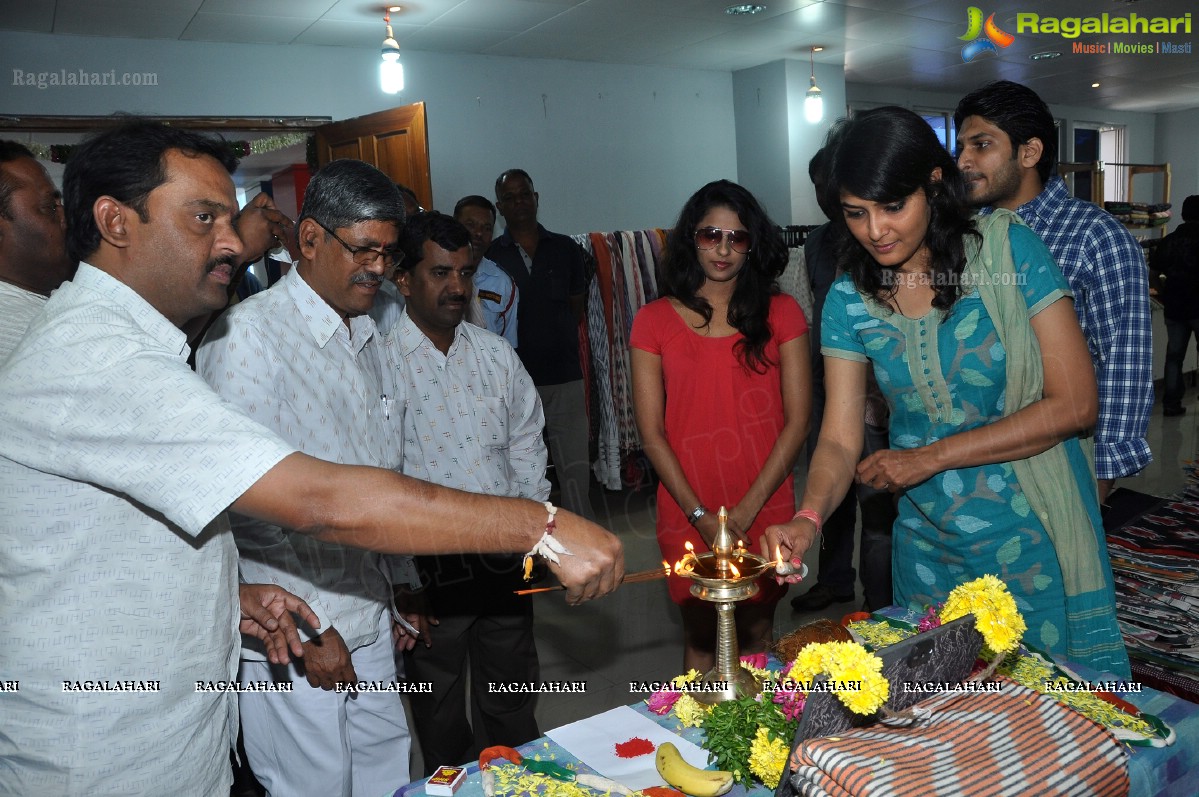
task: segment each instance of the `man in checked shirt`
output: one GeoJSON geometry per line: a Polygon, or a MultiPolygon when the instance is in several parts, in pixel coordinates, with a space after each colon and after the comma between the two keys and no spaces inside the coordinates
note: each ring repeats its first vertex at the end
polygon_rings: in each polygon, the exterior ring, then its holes
{"type": "Polygon", "coordinates": [[[1070,196],[1061,177],[1049,177],[1057,155],[1057,133],[1051,111],[1031,89],[1009,81],[996,81],[969,94],[960,101],[953,117],[957,133],[958,159],[971,201],[987,212],[992,206],[1013,210],[1044,240],[1074,293],[1074,305],[1094,363],[1099,389],[1099,414],[1094,436],[1099,498],[1104,504],[1117,478],[1136,474],[1152,460],[1145,436],[1153,398],[1151,320],[1148,293],[1148,273],[1141,247],[1121,223],[1096,205],[1070,196]]]}

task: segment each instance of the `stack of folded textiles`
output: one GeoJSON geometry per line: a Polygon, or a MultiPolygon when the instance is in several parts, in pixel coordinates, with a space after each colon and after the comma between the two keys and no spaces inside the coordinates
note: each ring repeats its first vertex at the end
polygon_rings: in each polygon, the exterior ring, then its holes
{"type": "Polygon", "coordinates": [[[1131,208],[1130,218],[1127,223],[1134,225],[1139,225],[1148,226],[1150,220],[1150,216],[1147,203],[1132,203],[1131,208]]]}
{"type": "Polygon", "coordinates": [[[1161,226],[1167,224],[1171,217],[1171,203],[1160,203],[1156,204],[1151,204],[1146,207],[1150,218],[1149,222],[1151,226],[1161,226]]]}
{"type": "Polygon", "coordinates": [[[1119,221],[1126,224],[1130,223],[1132,209],[1132,205],[1127,202],[1120,202],[1113,201],[1104,203],[1105,210],[1111,214],[1119,221]]]}
{"type": "Polygon", "coordinates": [[[1117,594],[1117,613],[1129,654],[1135,665],[1144,664],[1161,673],[1171,682],[1194,694],[1199,692],[1199,522],[1199,480],[1192,469],[1187,485],[1181,494],[1108,533],[1107,538],[1117,594]]]}

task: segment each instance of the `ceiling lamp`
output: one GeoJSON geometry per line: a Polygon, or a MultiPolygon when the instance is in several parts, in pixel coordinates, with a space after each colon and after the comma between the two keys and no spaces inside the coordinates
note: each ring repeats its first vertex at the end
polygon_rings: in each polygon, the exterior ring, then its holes
{"type": "Polygon", "coordinates": [[[381,53],[382,61],[380,65],[380,85],[383,92],[390,94],[395,94],[404,90],[404,79],[403,66],[399,59],[400,55],[399,45],[394,36],[390,20],[390,14],[401,10],[401,6],[392,6],[385,11],[386,37],[382,45],[381,53]]]}
{"type": "Polygon", "coordinates": [[[804,106],[804,113],[806,121],[813,124],[820,122],[823,117],[823,99],[821,90],[817,87],[814,72],[814,53],[823,50],[823,47],[813,46],[810,53],[810,63],[811,67],[810,86],[805,95],[804,106]]]}
{"type": "Polygon", "coordinates": [[[726,14],[731,15],[751,15],[759,13],[766,9],[766,5],[756,4],[736,4],[730,6],[725,9],[726,14]]]}

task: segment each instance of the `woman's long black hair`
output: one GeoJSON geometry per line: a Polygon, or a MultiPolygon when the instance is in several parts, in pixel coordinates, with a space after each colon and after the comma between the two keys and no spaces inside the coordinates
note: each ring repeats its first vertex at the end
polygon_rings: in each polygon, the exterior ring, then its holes
{"type": "Polygon", "coordinates": [[[711,321],[712,307],[697,292],[706,280],[697,255],[694,234],[704,216],[714,207],[725,207],[735,212],[750,235],[750,250],[738,275],[728,309],[728,322],[743,335],[734,348],[745,368],[761,373],[773,364],[764,352],[771,335],[768,319],[771,297],[779,292],[777,280],[787,266],[787,250],[776,227],[753,195],[741,186],[726,180],[718,180],[705,185],[688,199],[667,242],[659,275],[660,296],[672,296],[685,306],[703,316],[706,324],[711,321]]]}
{"type": "MultiPolygon", "coordinates": [[[[947,311],[961,294],[961,276],[965,263],[964,237],[976,233],[961,174],[953,158],[924,119],[906,108],[888,106],[861,112],[837,129],[836,143],[829,166],[826,199],[839,209],[842,190],[871,202],[889,203],[904,199],[923,189],[931,211],[925,242],[931,254],[932,286],[935,293],[932,306],[947,311]],[[940,167],[940,180],[933,180],[931,172],[940,167]]],[[[850,275],[858,291],[884,301],[894,294],[899,282],[851,235],[843,215],[836,215],[835,222],[838,264],[850,275]]]]}

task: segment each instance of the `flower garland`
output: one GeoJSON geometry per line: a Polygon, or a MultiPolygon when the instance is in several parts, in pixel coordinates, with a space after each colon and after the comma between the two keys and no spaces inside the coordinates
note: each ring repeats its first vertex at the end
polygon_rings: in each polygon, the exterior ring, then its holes
{"type": "Polygon", "coordinates": [[[1135,737],[1152,738],[1157,735],[1153,726],[1139,716],[1133,715],[1106,701],[1096,693],[1088,691],[1077,691],[1063,688],[1071,683],[1072,679],[1058,672],[1052,664],[1034,655],[1021,655],[1004,662],[997,671],[1012,680],[1039,693],[1053,698],[1100,725],[1116,732],[1118,738],[1123,738],[1119,732],[1123,730],[1135,737]]]}
{"type": "MultiPolygon", "coordinates": [[[[254,155],[270,153],[296,145],[308,142],[311,137],[308,133],[285,133],[253,140],[224,140],[223,144],[233,156],[239,159],[254,155]]],[[[78,149],[79,144],[55,144],[49,145],[36,142],[24,142],[25,146],[31,151],[36,158],[62,164],[67,163],[78,149]]]]}
{"type": "Polygon", "coordinates": [[[983,636],[986,653],[1004,655],[1016,649],[1027,627],[1006,584],[993,575],[987,574],[977,579],[960,585],[951,591],[939,613],[942,624],[969,614],[974,614],[976,628],[983,636]]]}
{"type": "Polygon", "coordinates": [[[889,695],[889,681],[881,674],[882,660],[856,642],[828,642],[808,645],[801,650],[788,674],[790,679],[801,685],[810,686],[818,674],[827,674],[837,697],[849,709],[857,714],[871,715],[884,705],[889,695]]]}
{"type": "MultiPolygon", "coordinates": [[[[942,606],[929,606],[915,629],[897,627],[884,622],[860,621],[848,624],[849,630],[873,649],[878,649],[932,629],[968,613],[975,614],[976,626],[984,638],[984,657],[992,658],[998,653],[1007,654],[1017,649],[1026,626],[1005,584],[993,575],[987,575],[953,589],[942,606]]],[[[1072,679],[1033,652],[1021,651],[1019,655],[1007,656],[997,664],[996,672],[1034,691],[1052,698],[1116,733],[1128,732],[1123,738],[1154,738],[1159,735],[1151,723],[1114,705],[1092,691],[1063,689],[1072,679]]]]}

